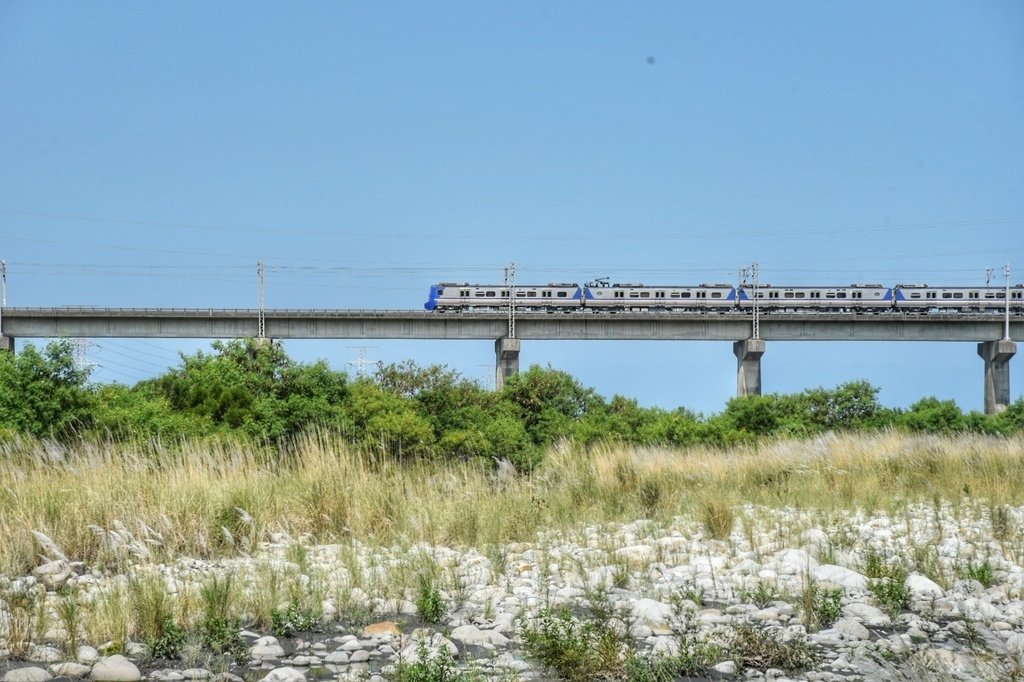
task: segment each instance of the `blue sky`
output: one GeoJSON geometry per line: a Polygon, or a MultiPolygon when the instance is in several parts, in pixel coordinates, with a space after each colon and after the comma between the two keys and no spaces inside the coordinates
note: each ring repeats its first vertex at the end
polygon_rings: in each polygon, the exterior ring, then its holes
{"type": "MultiPolygon", "coordinates": [[[[1014,267],[1014,284],[1024,279],[1024,4],[1014,1],[692,3],[688,2],[309,2],[60,3],[0,1],[0,258],[7,262],[9,306],[255,307],[257,261],[265,259],[267,307],[421,309],[431,282],[499,282],[506,263],[516,262],[519,282],[584,281],[598,276],[656,284],[736,281],[738,269],[758,260],[762,280],[774,284],[983,283],[985,268],[1014,267]]],[[[763,361],[764,390],[787,392],[863,378],[880,387],[883,403],[906,406],[924,394],[956,399],[965,409],[982,409],[982,364],[971,344],[821,343],[770,343],[763,361]]],[[[735,391],[735,358],[725,342],[561,342],[524,342],[521,362],[563,368],[608,397],[617,392],[649,404],[716,412],[735,391]]],[[[357,359],[448,364],[471,378],[491,378],[494,348],[489,342],[292,341],[285,348],[299,360],[323,359],[351,372],[357,359]]],[[[207,341],[99,340],[88,348],[96,380],[132,382],[176,364],[177,352],[209,347],[207,341]]],[[[1014,398],[1024,386],[1019,357],[1011,363],[1014,398]]]]}

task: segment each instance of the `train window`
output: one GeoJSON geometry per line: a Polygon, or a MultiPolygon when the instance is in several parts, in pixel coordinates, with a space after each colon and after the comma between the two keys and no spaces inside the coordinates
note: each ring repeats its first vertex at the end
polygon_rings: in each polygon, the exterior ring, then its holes
{"type": "Polygon", "coordinates": [[[720,299],[722,296],[721,292],[716,291],[712,291],[714,292],[711,292],[711,298],[716,299],[720,299]]]}
{"type": "Polygon", "coordinates": [[[953,294],[953,298],[956,299],[962,299],[963,297],[963,293],[961,292],[954,292],[953,294]]]}
{"type": "Polygon", "coordinates": [[[779,292],[777,291],[772,291],[774,292],[769,292],[769,298],[775,298],[775,299],[779,298],[779,292]]]}
{"type": "Polygon", "coordinates": [[[670,291],[670,297],[676,299],[680,298],[681,296],[680,292],[676,291],[672,291],[671,293],[670,291]]]}
{"type": "Polygon", "coordinates": [[[846,292],[837,292],[836,294],[836,298],[839,299],[843,299],[847,297],[847,296],[846,292]]]}
{"type": "Polygon", "coordinates": [[[624,292],[622,291],[616,291],[612,293],[614,293],[614,297],[617,298],[623,298],[624,296],[624,292]]]}
{"type": "Polygon", "coordinates": [[[563,291],[558,291],[557,293],[557,297],[562,298],[566,298],[567,296],[567,292],[563,291]]]}
{"type": "MultiPolygon", "coordinates": [[[[496,293],[492,290],[490,290],[485,293],[486,298],[487,297],[495,297],[496,293]]],[[[478,294],[479,296],[479,291],[478,294]]]]}
{"type": "Polygon", "coordinates": [[[696,295],[697,298],[702,298],[702,299],[707,297],[707,292],[705,291],[698,291],[696,295]]]}
{"type": "Polygon", "coordinates": [[[937,298],[937,292],[926,292],[925,298],[929,299],[933,299],[937,298]]]}
{"type": "Polygon", "coordinates": [[[665,298],[665,292],[663,291],[658,291],[656,292],[655,293],[655,297],[658,298],[665,298]]]}
{"type": "Polygon", "coordinates": [[[858,299],[862,298],[862,292],[858,291],[856,292],[852,292],[851,294],[851,298],[855,298],[858,299]]]}
{"type": "Polygon", "coordinates": [[[794,292],[790,291],[786,291],[783,296],[788,299],[791,299],[795,297],[794,292]]]}
{"type": "Polygon", "coordinates": [[[911,299],[919,299],[921,298],[921,294],[917,292],[913,292],[909,295],[911,299]]]}
{"type": "Polygon", "coordinates": [[[469,297],[470,293],[471,292],[467,289],[464,289],[460,290],[460,296],[463,297],[469,297]]]}
{"type": "Polygon", "coordinates": [[[650,296],[650,292],[648,291],[643,291],[639,293],[640,298],[649,298],[650,296]]]}
{"type": "Polygon", "coordinates": [[[821,298],[821,294],[820,291],[813,291],[811,292],[810,293],[810,298],[819,299],[821,298]]]}
{"type": "Polygon", "coordinates": [[[687,291],[683,291],[685,292],[681,292],[680,297],[684,299],[692,298],[691,297],[691,292],[687,291]]]}
{"type": "Polygon", "coordinates": [[[943,292],[942,294],[942,298],[944,299],[948,299],[952,298],[952,296],[951,292],[943,292]]]}

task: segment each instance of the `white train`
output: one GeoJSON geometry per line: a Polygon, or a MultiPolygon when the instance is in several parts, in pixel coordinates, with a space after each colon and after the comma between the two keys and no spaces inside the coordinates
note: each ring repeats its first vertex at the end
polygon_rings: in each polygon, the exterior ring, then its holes
{"type": "MultiPolygon", "coordinates": [[[[592,310],[596,312],[637,311],[675,312],[723,312],[752,310],[756,305],[763,312],[824,312],[875,313],[890,312],[923,313],[1000,313],[1005,310],[1007,290],[1003,287],[932,286],[925,284],[899,284],[892,288],[879,284],[852,284],[848,286],[803,286],[743,285],[737,287],[727,284],[670,285],[647,285],[631,283],[611,283],[600,280],[582,285],[571,283],[554,283],[542,285],[516,285],[512,287],[517,309],[524,311],[567,312],[592,310]]],[[[505,285],[454,283],[440,283],[431,286],[425,309],[438,312],[492,310],[509,306],[509,287],[505,285]]],[[[1024,283],[1009,288],[1010,309],[1017,314],[1024,313],[1024,283]]]]}

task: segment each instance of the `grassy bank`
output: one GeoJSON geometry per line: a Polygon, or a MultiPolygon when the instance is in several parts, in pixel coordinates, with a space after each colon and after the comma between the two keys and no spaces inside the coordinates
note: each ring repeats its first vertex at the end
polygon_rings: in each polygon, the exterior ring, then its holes
{"type": "Polygon", "coordinates": [[[806,441],[768,442],[724,452],[700,448],[675,450],[598,447],[585,452],[569,446],[555,447],[531,476],[499,478],[481,463],[399,462],[367,458],[328,434],[309,434],[281,453],[222,443],[132,446],[85,444],[57,453],[30,439],[6,443],[0,459],[0,574],[25,574],[36,564],[39,551],[32,530],[52,538],[70,559],[110,566],[144,553],[160,560],[178,556],[226,556],[248,551],[279,528],[295,537],[308,534],[318,541],[355,539],[375,545],[424,540],[433,544],[486,546],[532,538],[538,530],[569,529],[584,524],[693,515],[711,531],[717,519],[726,530],[740,505],[789,506],[821,510],[860,509],[897,511],[908,502],[959,503],[966,498],[981,500],[992,510],[1024,500],[1024,438],[910,436],[899,432],[866,435],[828,435],[806,441]]]}

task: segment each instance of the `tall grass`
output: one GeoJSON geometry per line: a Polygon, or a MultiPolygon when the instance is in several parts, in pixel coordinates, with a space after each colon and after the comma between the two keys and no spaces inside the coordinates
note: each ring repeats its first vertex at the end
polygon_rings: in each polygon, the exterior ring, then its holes
{"type": "Polygon", "coordinates": [[[132,445],[81,443],[57,455],[41,443],[23,440],[0,445],[0,568],[0,573],[26,573],[37,560],[31,530],[41,531],[54,540],[70,558],[102,565],[131,562],[144,551],[154,559],[183,555],[214,557],[245,553],[282,526],[296,537],[306,533],[318,541],[355,539],[372,544],[411,542],[485,547],[532,538],[538,530],[571,529],[579,525],[646,518],[662,521],[679,514],[699,516],[707,500],[730,500],[737,505],[796,506],[827,511],[858,508],[895,510],[910,502],[959,501],[966,497],[983,498],[992,510],[1024,500],[1024,438],[910,436],[905,434],[829,435],[806,441],[774,441],[730,450],[597,447],[584,451],[566,444],[553,448],[533,475],[498,481],[484,462],[396,462],[363,455],[329,433],[310,433],[280,452],[222,442],[132,445]]]}

